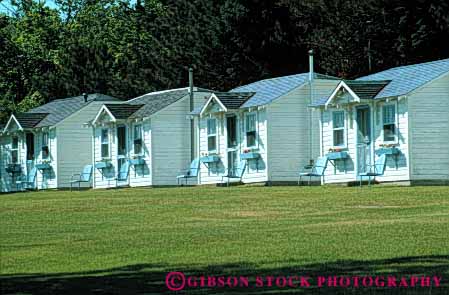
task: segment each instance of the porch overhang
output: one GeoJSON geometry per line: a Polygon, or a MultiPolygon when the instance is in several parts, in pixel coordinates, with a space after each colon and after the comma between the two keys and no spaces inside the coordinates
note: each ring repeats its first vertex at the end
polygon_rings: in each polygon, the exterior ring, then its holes
{"type": "Polygon", "coordinates": [[[196,116],[203,117],[206,112],[215,113],[224,113],[232,111],[238,111],[245,102],[255,94],[255,92],[213,92],[207,100],[201,107],[196,109],[189,114],[191,116],[196,116]],[[216,106],[216,109],[209,111],[212,105],[216,106]]]}
{"type": "Polygon", "coordinates": [[[32,131],[40,127],[36,127],[49,113],[29,113],[20,113],[16,115],[12,114],[3,130],[3,133],[14,132],[32,131]]]}
{"type": "Polygon", "coordinates": [[[333,102],[338,99],[342,99],[345,95],[347,99],[348,98],[345,103],[356,102],[360,102],[361,100],[359,96],[343,81],[341,81],[337,86],[328,99],[324,106],[326,108],[333,103],[333,102]],[[351,100],[352,97],[352,102],[351,100]]]}
{"type": "Polygon", "coordinates": [[[215,103],[217,104],[220,111],[223,112],[227,112],[228,110],[226,107],[219,99],[214,93],[212,93],[206,102],[202,107],[200,111],[199,116],[202,117],[208,108],[210,106],[215,103]]]}
{"type": "Polygon", "coordinates": [[[346,80],[339,83],[332,93],[327,99],[323,98],[311,105],[313,107],[322,107],[327,108],[332,105],[349,105],[358,103],[363,102],[369,102],[374,100],[376,96],[384,87],[390,83],[390,81],[364,81],[346,80]]]}
{"type": "Polygon", "coordinates": [[[23,131],[23,128],[17,119],[14,114],[12,114],[9,119],[3,130],[3,133],[8,133],[9,129],[11,125],[12,124],[16,124],[16,125],[18,128],[18,130],[23,131]]]}
{"type": "Polygon", "coordinates": [[[109,121],[112,122],[116,122],[117,120],[111,112],[107,107],[106,105],[103,105],[99,111],[98,112],[94,119],[91,123],[91,125],[97,125],[100,123],[102,115],[105,114],[109,117],[109,121]]]}

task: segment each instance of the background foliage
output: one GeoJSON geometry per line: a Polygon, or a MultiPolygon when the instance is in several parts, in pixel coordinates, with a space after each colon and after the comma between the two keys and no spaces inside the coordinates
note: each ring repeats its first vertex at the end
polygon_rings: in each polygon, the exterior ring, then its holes
{"type": "Polygon", "coordinates": [[[259,79],[307,71],[307,51],[312,47],[316,53],[316,65],[319,72],[341,77],[352,78],[394,66],[449,57],[449,2],[425,0],[241,0],[141,0],[132,5],[123,0],[55,0],[56,8],[45,7],[40,1],[16,0],[12,2],[12,13],[0,13],[0,121],[13,111],[23,111],[52,99],[94,92],[99,92],[126,99],[155,90],[187,86],[187,68],[192,65],[195,70],[195,85],[224,91],[259,79]],[[368,65],[368,54],[372,57],[371,70],[368,65]]]}

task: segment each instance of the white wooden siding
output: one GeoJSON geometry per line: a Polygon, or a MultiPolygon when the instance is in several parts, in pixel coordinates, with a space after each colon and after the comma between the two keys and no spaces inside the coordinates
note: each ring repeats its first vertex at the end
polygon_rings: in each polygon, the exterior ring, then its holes
{"type": "MultiPolygon", "coordinates": [[[[368,102],[354,105],[347,107],[342,106],[339,110],[344,110],[346,123],[345,125],[347,146],[346,147],[350,157],[346,159],[345,164],[341,161],[337,161],[337,168],[329,164],[326,170],[324,180],[327,183],[336,183],[357,181],[357,134],[356,107],[362,105],[370,105],[370,113],[373,136],[372,135],[373,144],[370,155],[372,165],[377,157],[375,153],[383,142],[382,133],[383,126],[382,117],[382,107],[385,102],[368,102]]],[[[397,128],[398,136],[397,147],[401,152],[396,161],[393,156],[387,156],[387,163],[385,172],[383,176],[376,177],[377,181],[384,182],[409,181],[409,154],[408,131],[408,110],[407,99],[402,99],[397,102],[397,128]]],[[[327,154],[329,149],[333,147],[333,137],[332,112],[338,110],[334,108],[330,108],[322,112],[322,124],[323,132],[322,137],[323,151],[323,155],[327,154]]]]}
{"type": "MultiPolygon", "coordinates": [[[[133,187],[141,186],[164,185],[176,185],[177,182],[176,177],[180,171],[188,168],[190,164],[190,122],[188,118],[190,107],[189,95],[186,96],[143,121],[125,123],[127,130],[127,159],[133,158],[133,126],[137,124],[143,124],[143,144],[145,164],[143,174],[141,165],[136,167],[131,166],[129,175],[128,184],[133,187]]],[[[101,161],[101,146],[100,137],[102,128],[109,128],[110,136],[110,156],[113,167],[105,171],[105,175],[102,175],[101,170],[95,169],[95,188],[106,188],[116,186],[115,178],[118,172],[116,124],[106,123],[104,127],[98,126],[94,127],[94,148],[93,152],[94,156],[94,162],[101,161]]],[[[194,97],[194,107],[201,106],[211,93],[206,92],[195,92],[194,97]]],[[[119,183],[120,186],[126,183],[119,183]]],[[[197,135],[195,131],[195,139],[197,135]]]]}
{"type": "MultiPolygon", "coordinates": [[[[49,133],[49,159],[52,169],[43,171],[39,170],[36,177],[36,189],[50,189],[57,188],[57,151],[56,147],[57,143],[55,129],[51,129],[44,131],[49,133]]],[[[35,161],[26,161],[26,149],[25,132],[18,132],[17,135],[19,139],[19,146],[18,161],[21,166],[22,172],[21,177],[26,177],[29,170],[33,168],[35,164],[42,163],[42,131],[34,131],[35,155],[35,161]]],[[[2,191],[6,192],[15,191],[16,189],[16,181],[18,180],[18,176],[14,179],[4,170],[11,161],[11,141],[12,135],[3,136],[2,154],[0,166],[2,170],[1,173],[2,191]]]]}
{"type": "MultiPolygon", "coordinates": [[[[289,93],[276,100],[268,106],[268,117],[269,133],[268,152],[270,180],[275,182],[288,181],[297,181],[300,168],[308,164],[310,159],[310,150],[312,147],[312,159],[316,159],[320,153],[320,141],[319,124],[320,112],[317,110],[311,111],[308,107],[310,104],[310,86],[307,84],[302,87],[297,88],[289,93]],[[312,144],[311,146],[309,131],[312,127],[312,144]],[[312,126],[310,126],[309,113],[312,112],[312,126]]],[[[314,100],[330,95],[340,81],[335,80],[318,80],[314,80],[314,100]]]]}
{"type": "Polygon", "coordinates": [[[411,124],[410,132],[412,145],[411,151],[412,163],[411,175],[412,180],[449,180],[449,111],[449,74],[439,79],[424,87],[409,97],[411,124]]]}
{"type": "Polygon", "coordinates": [[[190,139],[190,121],[187,117],[189,112],[189,97],[187,96],[180,100],[160,111],[152,117],[152,140],[153,185],[176,185],[176,177],[180,171],[189,167],[191,150],[190,139]]]}
{"type": "Polygon", "coordinates": [[[94,128],[95,139],[94,142],[94,148],[93,152],[94,156],[94,164],[102,160],[101,153],[101,129],[109,129],[109,157],[113,166],[109,168],[101,170],[94,167],[94,188],[107,188],[115,186],[115,178],[117,174],[117,157],[116,132],[116,128],[115,124],[107,124],[104,126],[98,126],[94,128]]]}
{"type": "Polygon", "coordinates": [[[93,119],[103,104],[105,102],[99,102],[93,101],[79,111],[70,116],[57,125],[58,151],[58,187],[62,188],[70,186],[70,181],[72,174],[81,173],[84,166],[93,163],[92,154],[92,129],[84,126],[85,123],[93,119]]]}
{"type": "Polygon", "coordinates": [[[128,132],[128,158],[132,158],[135,156],[134,152],[133,129],[135,125],[142,125],[142,144],[143,154],[142,156],[145,161],[145,165],[132,166],[130,167],[129,182],[130,186],[134,187],[147,186],[152,186],[152,174],[151,141],[152,135],[151,124],[150,119],[143,122],[141,121],[127,124],[128,132]]]}
{"type": "MultiPolygon", "coordinates": [[[[247,166],[241,182],[248,183],[263,182],[267,181],[267,112],[265,107],[257,109],[250,110],[256,113],[257,117],[257,147],[252,150],[260,154],[260,159],[247,161],[247,166]]],[[[222,176],[226,174],[228,167],[227,138],[226,123],[226,115],[222,113],[210,115],[217,119],[218,152],[221,160],[218,164],[212,164],[209,166],[201,162],[201,177],[200,175],[201,184],[213,184],[222,182],[222,176]]],[[[245,130],[245,115],[249,112],[247,111],[234,113],[237,117],[237,136],[238,144],[236,148],[237,158],[237,164],[240,160],[240,154],[246,149],[245,130]]],[[[208,153],[207,128],[207,116],[200,119],[200,154],[208,153]]]]}
{"type": "MultiPolygon", "coordinates": [[[[58,164],[57,133],[55,128],[52,128],[52,129],[44,131],[49,133],[49,158],[46,160],[50,162],[51,169],[47,170],[38,170],[37,176],[37,185],[38,189],[53,189],[57,188],[58,167],[57,162],[58,164]]],[[[35,133],[36,157],[35,163],[42,163],[43,160],[42,155],[42,137],[43,131],[39,131],[35,133]]]]}

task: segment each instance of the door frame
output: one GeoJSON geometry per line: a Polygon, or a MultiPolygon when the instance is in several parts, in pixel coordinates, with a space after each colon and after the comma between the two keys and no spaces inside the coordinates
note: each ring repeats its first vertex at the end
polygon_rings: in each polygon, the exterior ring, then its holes
{"type": "Polygon", "coordinates": [[[373,162],[373,148],[375,140],[374,139],[373,117],[374,117],[373,111],[373,107],[369,104],[362,104],[364,105],[359,105],[355,107],[355,122],[356,126],[355,135],[355,147],[356,161],[355,165],[357,178],[360,173],[359,164],[360,160],[359,156],[358,147],[360,143],[358,134],[359,130],[359,119],[358,121],[359,116],[358,111],[361,110],[367,110],[368,117],[367,121],[369,124],[369,139],[370,137],[369,147],[367,148],[367,152],[370,158],[369,161],[370,166],[373,162]]]}
{"type": "MultiPolygon", "coordinates": [[[[238,165],[238,162],[240,158],[239,154],[240,146],[239,124],[239,117],[237,113],[231,113],[224,116],[225,120],[226,138],[225,136],[226,157],[226,165],[229,171],[230,168],[229,155],[230,152],[234,152],[236,153],[235,158],[237,163],[233,163],[237,165],[238,165]],[[229,136],[228,119],[229,117],[234,117],[235,121],[236,143],[234,147],[229,147],[228,144],[228,134],[229,136]]],[[[236,170],[237,166],[236,166],[231,168],[236,170]]]]}
{"type": "Polygon", "coordinates": [[[117,166],[117,172],[120,171],[120,167],[121,167],[120,161],[123,159],[127,159],[129,155],[128,156],[129,151],[128,140],[128,129],[126,124],[120,124],[116,126],[116,142],[117,142],[116,146],[117,158],[116,156],[117,166]],[[123,155],[119,154],[119,131],[118,133],[119,128],[124,128],[125,132],[124,141],[125,139],[125,152],[123,155]]]}

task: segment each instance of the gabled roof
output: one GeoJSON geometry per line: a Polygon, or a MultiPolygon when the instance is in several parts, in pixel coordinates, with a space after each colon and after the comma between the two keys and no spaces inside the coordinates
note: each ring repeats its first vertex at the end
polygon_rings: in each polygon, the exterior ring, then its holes
{"type": "Polygon", "coordinates": [[[441,60],[405,66],[397,67],[356,79],[359,81],[368,81],[389,80],[392,81],[376,95],[375,99],[405,95],[421,87],[435,79],[449,72],[449,58],[441,60]]]}
{"type": "Polygon", "coordinates": [[[255,95],[255,92],[214,92],[214,94],[227,109],[237,109],[241,107],[245,102],[253,96],[255,95]]]}
{"type": "Polygon", "coordinates": [[[334,99],[340,97],[342,91],[344,91],[350,95],[355,101],[360,102],[360,100],[365,100],[374,99],[375,97],[390,81],[362,81],[346,80],[342,80],[336,87],[330,96],[319,99],[311,104],[312,107],[324,106],[330,103],[334,99]]]}
{"type": "MultiPolygon", "coordinates": [[[[300,74],[286,76],[258,81],[253,83],[235,88],[229,91],[232,92],[255,92],[257,93],[241,106],[244,108],[247,107],[251,107],[263,105],[270,103],[276,99],[298,87],[302,86],[309,81],[309,73],[304,73],[300,74]]],[[[316,73],[314,77],[317,79],[330,79],[335,80],[337,78],[316,73]]]]}
{"type": "Polygon", "coordinates": [[[22,128],[32,128],[36,126],[40,122],[49,114],[47,113],[20,113],[15,115],[14,115],[17,120],[22,128]]]}
{"type": "Polygon", "coordinates": [[[143,106],[143,105],[120,104],[105,104],[105,106],[110,112],[114,117],[114,118],[118,120],[122,119],[126,119],[128,118],[143,106]]]}
{"type": "Polygon", "coordinates": [[[391,81],[344,81],[346,85],[348,85],[353,92],[361,99],[372,99],[391,81]]]}
{"type": "MultiPolygon", "coordinates": [[[[189,87],[174,89],[156,92],[146,94],[142,96],[133,99],[126,102],[126,104],[135,105],[143,105],[142,107],[130,116],[130,118],[141,118],[150,116],[172,104],[183,98],[189,94],[189,87]]],[[[211,92],[211,90],[195,87],[193,92],[211,92]]]]}
{"type": "Polygon", "coordinates": [[[201,115],[205,111],[207,107],[212,101],[216,101],[224,111],[234,110],[238,109],[249,99],[256,93],[253,92],[213,92],[207,100],[200,106],[193,110],[190,114],[193,115],[201,115]]]}
{"type": "Polygon", "coordinates": [[[57,99],[29,111],[25,114],[45,113],[49,114],[33,127],[45,127],[52,126],[58,123],[79,110],[94,101],[120,101],[119,99],[109,96],[101,94],[88,94],[88,102],[85,102],[83,96],[79,96],[62,99],[57,99]]]}

